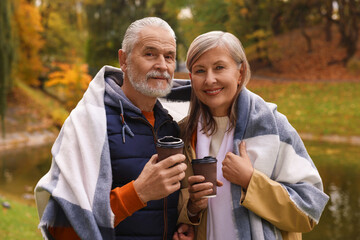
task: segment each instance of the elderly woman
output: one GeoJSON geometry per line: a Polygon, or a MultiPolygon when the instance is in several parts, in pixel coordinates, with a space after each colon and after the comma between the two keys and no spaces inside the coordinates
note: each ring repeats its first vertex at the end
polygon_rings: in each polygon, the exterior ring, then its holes
{"type": "Polygon", "coordinates": [[[235,239],[301,239],[301,232],[309,232],[318,222],[329,197],[323,192],[322,180],[301,139],[296,131],[282,114],[278,112],[275,104],[265,102],[262,98],[245,88],[250,78],[250,68],[241,43],[233,34],[218,31],[214,31],[200,35],[192,42],[187,55],[187,67],[190,73],[192,92],[189,116],[182,121],[181,126],[185,143],[185,154],[188,160],[188,181],[182,191],[181,213],[179,222],[195,224],[196,239],[230,240],[235,239]],[[217,196],[213,198],[203,198],[212,192],[212,184],[204,181],[204,176],[192,176],[191,159],[213,156],[217,158],[217,179],[224,184],[217,189],[217,196]]]}

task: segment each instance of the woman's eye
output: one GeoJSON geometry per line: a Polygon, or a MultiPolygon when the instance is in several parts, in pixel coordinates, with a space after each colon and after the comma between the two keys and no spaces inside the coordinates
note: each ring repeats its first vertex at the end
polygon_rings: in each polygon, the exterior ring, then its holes
{"type": "Polygon", "coordinates": [[[150,53],[145,53],[145,56],[153,56],[153,53],[149,52],[150,53]]]}
{"type": "Polygon", "coordinates": [[[194,72],[196,73],[204,73],[205,71],[201,69],[199,69],[194,72]]]}

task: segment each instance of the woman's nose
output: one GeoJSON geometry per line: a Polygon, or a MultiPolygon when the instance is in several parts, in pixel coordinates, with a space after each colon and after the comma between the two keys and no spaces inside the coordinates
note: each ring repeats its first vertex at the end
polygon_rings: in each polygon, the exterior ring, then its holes
{"type": "Polygon", "coordinates": [[[207,70],[205,82],[208,84],[211,84],[216,82],[216,78],[215,75],[212,70],[209,70],[208,72],[207,70]]]}

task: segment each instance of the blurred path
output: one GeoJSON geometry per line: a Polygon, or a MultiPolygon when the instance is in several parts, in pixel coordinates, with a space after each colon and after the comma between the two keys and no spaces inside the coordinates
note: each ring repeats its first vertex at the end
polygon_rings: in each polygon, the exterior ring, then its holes
{"type": "Polygon", "coordinates": [[[252,74],[251,77],[251,81],[255,81],[257,80],[264,81],[268,81],[291,82],[358,82],[356,83],[360,82],[360,79],[348,79],[328,80],[324,79],[316,80],[305,80],[295,79],[285,78],[273,76],[266,76],[254,74],[252,74]]]}
{"type": "Polygon", "coordinates": [[[19,132],[7,134],[5,140],[1,135],[0,138],[0,152],[8,150],[12,150],[21,148],[26,147],[32,147],[39,146],[51,143],[55,141],[57,134],[58,133],[51,132],[47,130],[42,130],[44,131],[28,132],[19,132]]]}
{"type": "Polygon", "coordinates": [[[341,143],[355,145],[360,146],[360,136],[348,136],[330,135],[314,136],[313,134],[309,133],[299,133],[302,139],[305,140],[313,140],[326,142],[337,143],[341,143]]]}

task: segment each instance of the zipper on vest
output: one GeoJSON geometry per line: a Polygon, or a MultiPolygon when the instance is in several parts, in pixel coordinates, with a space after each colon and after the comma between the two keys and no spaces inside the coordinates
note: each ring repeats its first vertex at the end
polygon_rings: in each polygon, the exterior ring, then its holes
{"type": "Polygon", "coordinates": [[[169,122],[172,122],[172,120],[168,120],[164,121],[161,125],[160,124],[156,130],[155,130],[154,126],[151,125],[148,121],[143,118],[139,117],[129,117],[135,120],[139,120],[143,122],[148,125],[151,128],[153,135],[155,145],[157,141],[157,133],[160,128],[164,125],[169,122]]]}
{"type": "Polygon", "coordinates": [[[168,221],[167,217],[168,219],[167,212],[167,197],[165,197],[164,200],[164,227],[163,240],[167,240],[167,235],[168,223],[167,219],[168,221]]]}
{"type": "MultiPolygon", "coordinates": [[[[168,199],[166,196],[164,199],[163,197],[164,205],[164,215],[163,213],[164,221],[164,225],[163,240],[167,240],[168,228],[168,222],[167,203],[168,199]]],[[[157,140],[157,133],[160,128],[161,127],[168,122],[171,122],[171,120],[167,120],[162,123],[155,131],[154,127],[146,120],[143,118],[139,117],[135,117],[131,119],[138,120],[139,120],[143,122],[148,125],[151,129],[152,131],[155,144],[156,144],[157,140]]]]}
{"type": "MultiPolygon", "coordinates": [[[[167,240],[168,228],[168,211],[167,213],[168,206],[167,208],[168,203],[168,199],[166,196],[164,199],[164,229],[163,240],[167,240]]],[[[156,138],[159,129],[164,125],[169,122],[172,122],[172,120],[168,120],[164,121],[161,125],[159,125],[155,132],[156,135],[155,136],[156,138]]]]}
{"type": "Polygon", "coordinates": [[[131,119],[138,120],[142,121],[143,122],[149,126],[151,128],[155,144],[156,144],[157,139],[154,127],[146,120],[144,118],[138,117],[131,117],[131,119]]]}
{"type": "Polygon", "coordinates": [[[160,124],[156,130],[154,128],[155,132],[153,133],[155,133],[157,137],[158,130],[164,125],[169,122],[172,122],[172,120],[168,120],[164,121],[161,125],[160,124]]]}

